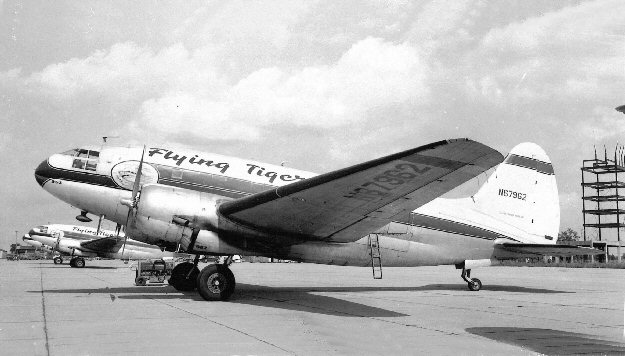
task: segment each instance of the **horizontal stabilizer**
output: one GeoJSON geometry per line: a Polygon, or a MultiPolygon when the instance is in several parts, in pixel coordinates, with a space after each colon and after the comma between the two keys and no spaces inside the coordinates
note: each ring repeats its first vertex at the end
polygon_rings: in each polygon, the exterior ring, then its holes
{"type": "Polygon", "coordinates": [[[592,248],[564,245],[542,244],[503,243],[497,245],[494,253],[496,258],[536,257],[539,256],[551,256],[568,257],[582,255],[596,255],[603,254],[606,252],[592,248]]]}
{"type": "Polygon", "coordinates": [[[115,237],[105,237],[102,238],[86,241],[80,243],[81,247],[83,247],[94,251],[98,251],[102,252],[107,251],[111,249],[119,243],[119,240],[115,237]]]}

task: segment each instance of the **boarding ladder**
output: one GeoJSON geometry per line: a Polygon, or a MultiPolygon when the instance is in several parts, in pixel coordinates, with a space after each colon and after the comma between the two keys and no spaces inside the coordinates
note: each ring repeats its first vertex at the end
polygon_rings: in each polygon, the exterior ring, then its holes
{"type": "Polygon", "coordinates": [[[382,279],[382,266],[380,250],[379,245],[378,234],[369,234],[369,243],[373,276],[374,279],[382,279]]]}

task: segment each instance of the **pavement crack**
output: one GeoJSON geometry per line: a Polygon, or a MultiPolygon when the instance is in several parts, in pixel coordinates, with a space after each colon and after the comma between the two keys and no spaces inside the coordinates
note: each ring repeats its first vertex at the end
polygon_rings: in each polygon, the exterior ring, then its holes
{"type": "Polygon", "coordinates": [[[46,354],[49,356],[50,354],[49,343],[48,330],[47,323],[46,310],[45,299],[43,281],[43,269],[41,268],[41,264],[39,264],[40,276],[41,298],[42,310],[44,326],[43,328],[45,337],[45,344],[46,354]]]}
{"type": "Polygon", "coordinates": [[[154,298],[150,298],[157,302],[168,306],[186,313],[192,315],[196,316],[212,323],[226,328],[233,331],[240,333],[254,339],[258,341],[276,348],[287,353],[295,355],[296,353],[290,350],[285,349],[277,345],[257,337],[244,331],[235,328],[222,323],[216,321],[196,313],[187,310],[154,298]]]}

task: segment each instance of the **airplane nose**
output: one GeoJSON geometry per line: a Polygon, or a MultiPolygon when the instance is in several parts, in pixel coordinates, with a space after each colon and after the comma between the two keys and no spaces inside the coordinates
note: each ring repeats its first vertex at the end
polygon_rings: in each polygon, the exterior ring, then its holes
{"type": "Polygon", "coordinates": [[[52,169],[51,168],[46,159],[44,161],[40,163],[38,167],[35,170],[35,178],[38,184],[43,187],[44,183],[49,179],[51,178],[52,169]]]}

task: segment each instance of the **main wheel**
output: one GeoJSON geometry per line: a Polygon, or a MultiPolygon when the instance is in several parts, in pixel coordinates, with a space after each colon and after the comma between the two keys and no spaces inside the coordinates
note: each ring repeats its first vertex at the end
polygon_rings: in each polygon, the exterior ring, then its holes
{"type": "Polygon", "coordinates": [[[76,267],[75,264],[76,258],[71,258],[69,262],[70,267],[76,267]]]}
{"type": "Polygon", "coordinates": [[[54,257],[53,262],[54,260],[54,264],[62,264],[63,260],[61,257],[54,257]]]}
{"type": "Polygon", "coordinates": [[[183,291],[191,291],[196,288],[197,278],[200,272],[198,268],[194,266],[194,264],[189,262],[185,262],[179,264],[174,267],[169,278],[168,283],[173,286],[176,290],[183,291]],[[189,276],[189,271],[191,273],[189,276]]]}
{"type": "Polygon", "coordinates": [[[199,294],[207,301],[228,300],[234,291],[236,282],[233,273],[227,266],[219,264],[212,264],[205,267],[200,273],[197,278],[197,286],[199,294]]]}
{"type": "Polygon", "coordinates": [[[80,257],[79,257],[75,259],[74,263],[74,267],[78,268],[82,268],[85,267],[85,262],[84,258],[80,257]]]}
{"type": "Polygon", "coordinates": [[[481,281],[480,280],[476,278],[472,278],[470,283],[468,283],[468,286],[469,290],[474,291],[478,291],[481,289],[482,285],[481,281]]]}

